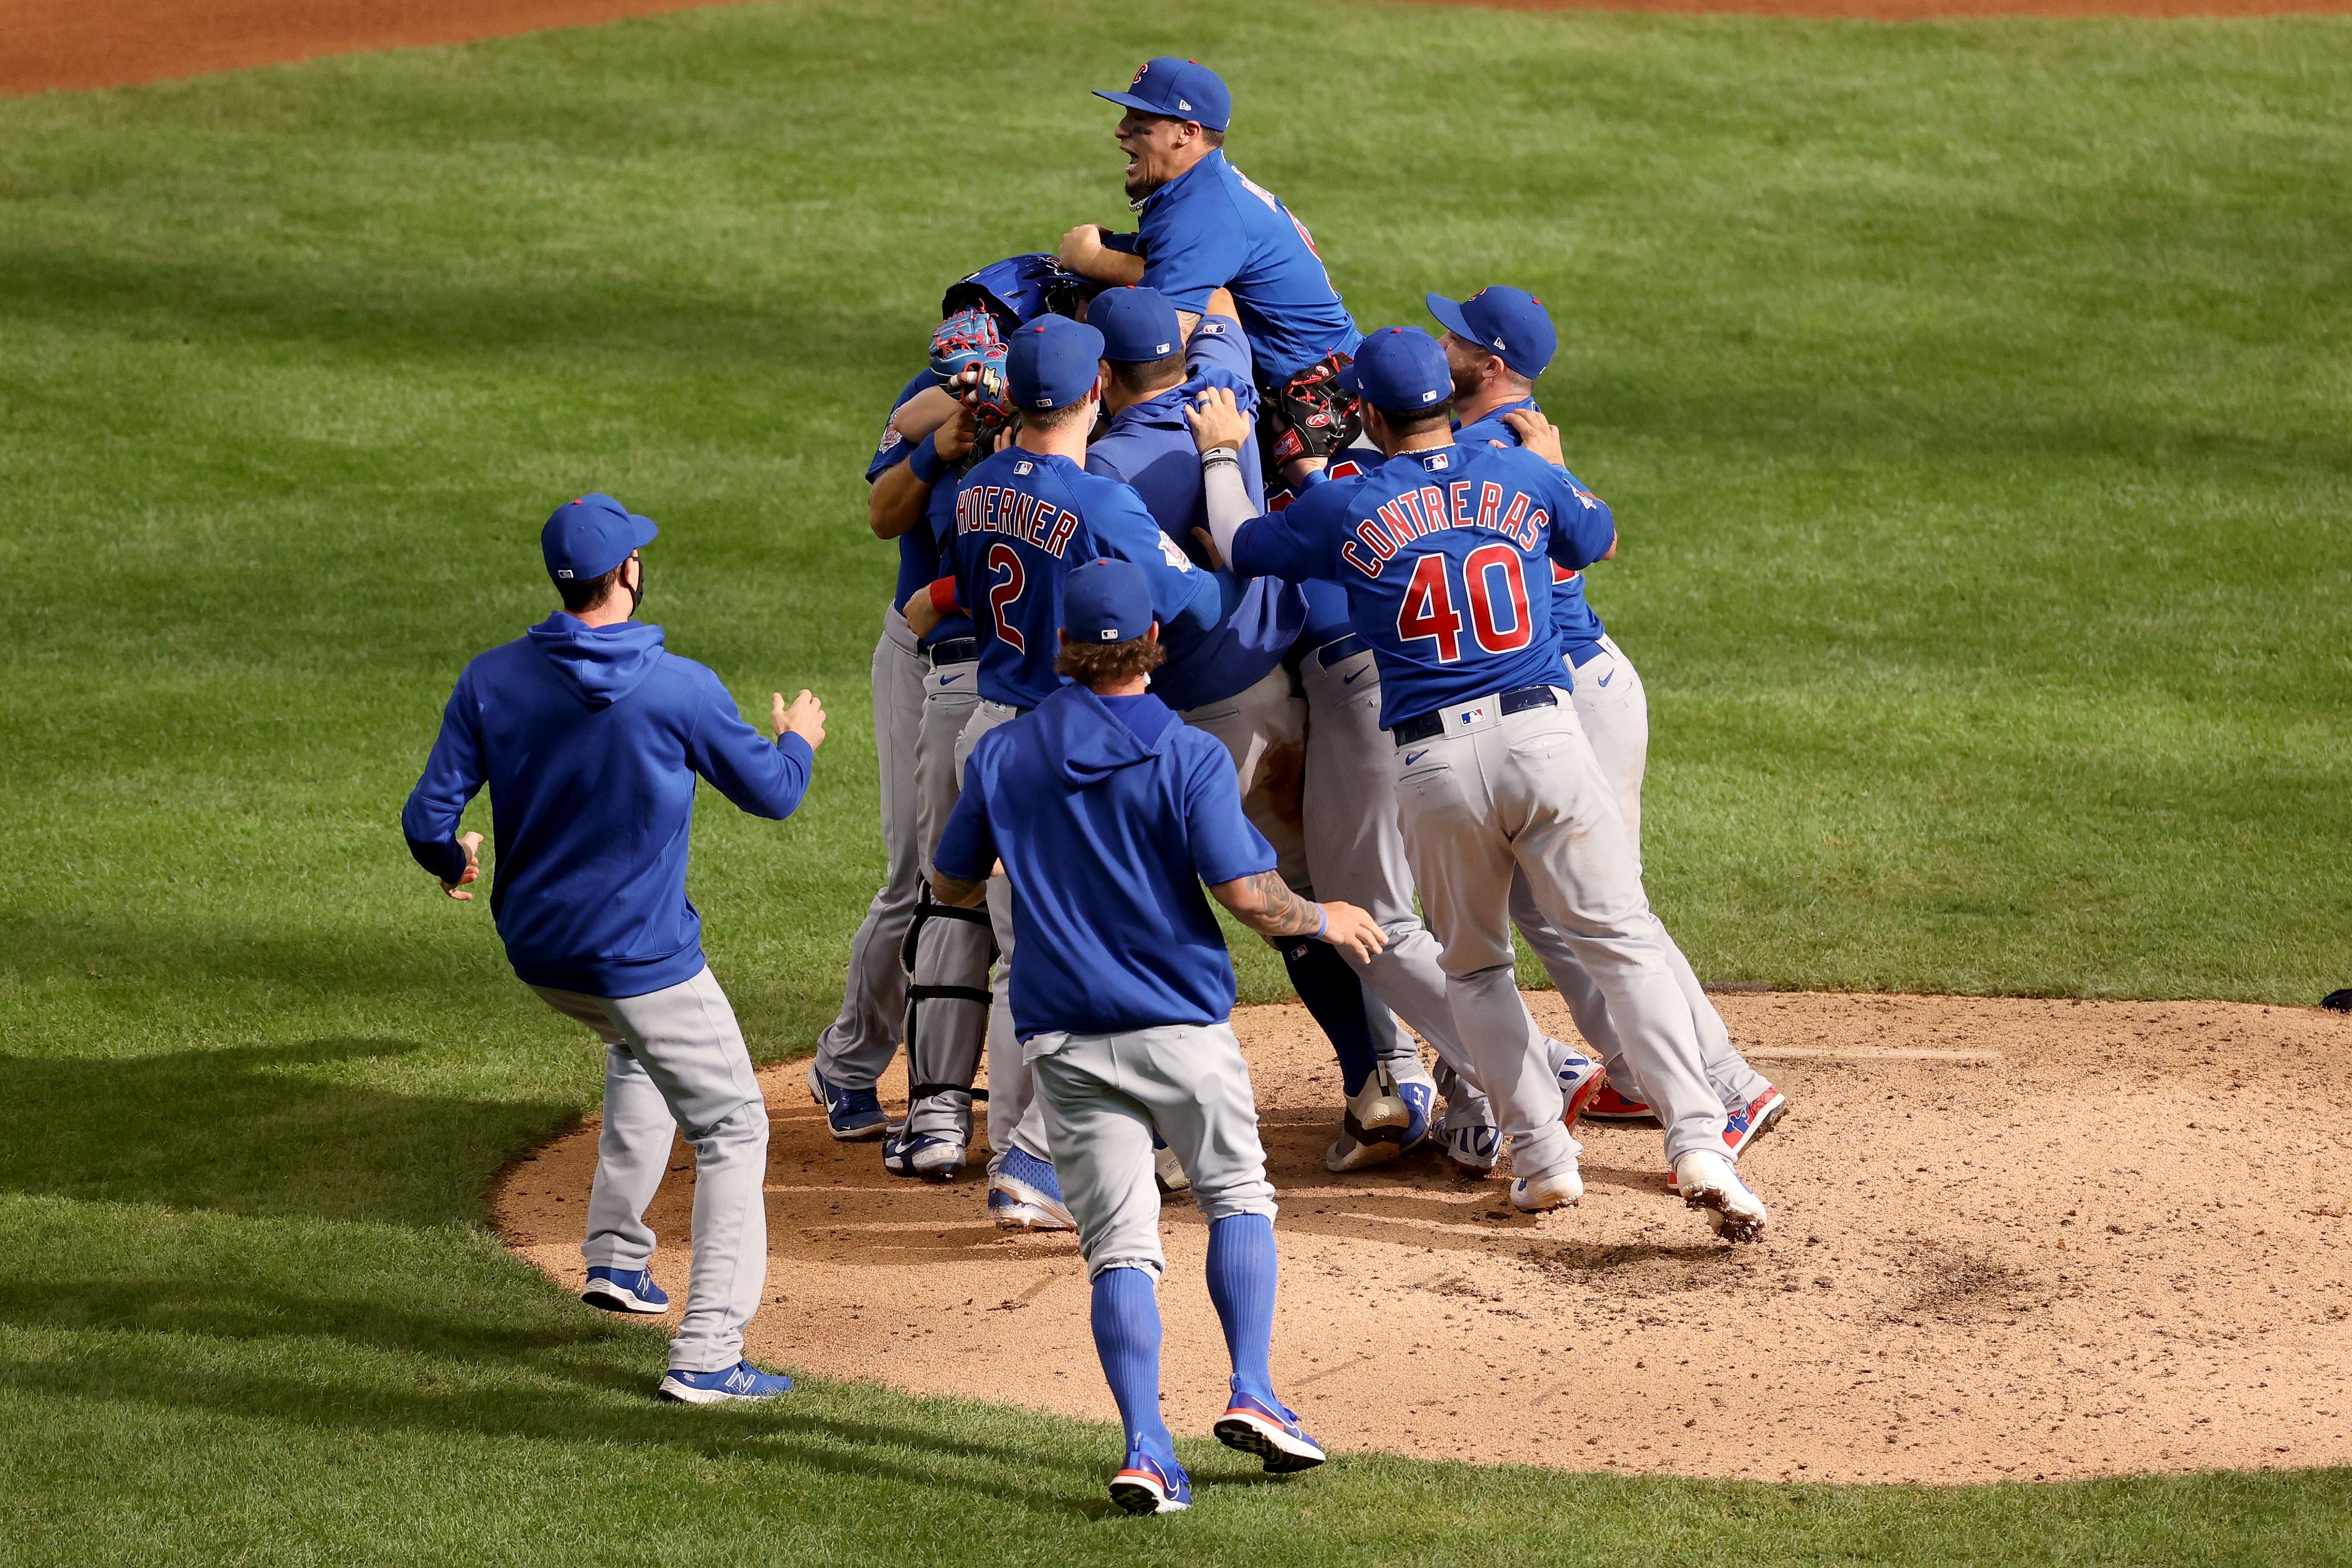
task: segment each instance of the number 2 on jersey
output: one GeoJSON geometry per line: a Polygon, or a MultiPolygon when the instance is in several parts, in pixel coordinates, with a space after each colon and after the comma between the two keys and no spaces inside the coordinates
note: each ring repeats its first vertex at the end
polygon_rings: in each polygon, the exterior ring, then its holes
{"type": "Polygon", "coordinates": [[[1005,575],[1003,581],[992,584],[986,595],[993,621],[994,635],[1017,654],[1025,653],[1025,642],[1021,633],[1007,618],[1006,608],[1020,597],[1025,584],[1024,569],[1017,553],[1009,544],[999,542],[992,546],[986,562],[992,575],[1002,571],[1005,575]]]}
{"type": "MultiPolygon", "coordinates": [[[[1471,635],[1480,651],[1496,655],[1522,650],[1533,641],[1534,628],[1519,552],[1510,545],[1494,542],[1471,551],[1462,563],[1463,597],[1468,603],[1471,635]],[[1498,617],[1497,609],[1507,609],[1507,617],[1498,617]]],[[[1396,628],[1400,641],[1433,640],[1437,662],[1447,665],[1461,660],[1464,617],[1456,608],[1448,556],[1433,552],[1418,558],[1399,609],[1396,628]]]]}

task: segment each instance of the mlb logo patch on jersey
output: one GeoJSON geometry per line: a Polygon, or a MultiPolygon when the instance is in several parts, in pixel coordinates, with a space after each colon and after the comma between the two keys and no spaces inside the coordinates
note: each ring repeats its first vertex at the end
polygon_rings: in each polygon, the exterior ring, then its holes
{"type": "Polygon", "coordinates": [[[1026,476],[1034,470],[1034,464],[1028,460],[1017,461],[1013,467],[1013,470],[1016,476],[1026,476]]]}
{"type": "Polygon", "coordinates": [[[1451,453],[1444,451],[1439,451],[1431,454],[1423,459],[1423,465],[1427,471],[1435,471],[1450,468],[1451,453]]]}

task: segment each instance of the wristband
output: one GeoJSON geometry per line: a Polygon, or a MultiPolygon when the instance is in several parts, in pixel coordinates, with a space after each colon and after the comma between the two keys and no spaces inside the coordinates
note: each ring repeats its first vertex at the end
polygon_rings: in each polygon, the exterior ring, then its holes
{"type": "Polygon", "coordinates": [[[1328,932],[1328,907],[1318,903],[1317,907],[1318,914],[1318,929],[1314,934],[1315,940],[1322,940],[1328,932]]]}
{"type": "Polygon", "coordinates": [[[946,475],[949,466],[948,460],[940,458],[936,449],[935,432],[925,437],[910,454],[907,461],[909,472],[919,480],[928,486],[934,486],[946,475]]]}
{"type": "Polygon", "coordinates": [[[1210,448],[1201,454],[1200,464],[1204,470],[1221,462],[1231,463],[1238,468],[1238,453],[1232,448],[1220,447],[1210,448]]]}
{"type": "Polygon", "coordinates": [[[959,608],[956,599],[957,583],[953,577],[942,577],[930,584],[928,592],[932,607],[943,617],[956,613],[959,608]]]}

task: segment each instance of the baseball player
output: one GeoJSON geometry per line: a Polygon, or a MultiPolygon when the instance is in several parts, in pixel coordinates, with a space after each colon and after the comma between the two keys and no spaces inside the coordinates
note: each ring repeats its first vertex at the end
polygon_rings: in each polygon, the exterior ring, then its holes
{"type": "Polygon", "coordinates": [[[697,775],[748,813],[781,820],[800,804],[824,731],[823,706],[808,692],[772,698],[774,745],[755,733],[710,669],[666,649],[662,628],[635,622],[645,585],[640,549],[656,539],[656,525],[600,493],[558,507],[541,531],[542,554],[564,607],[519,638],[473,658],[457,680],[427,763],[401,818],[412,854],[454,900],[471,900],[481,835],[456,836],[467,804],[488,783],[499,858],[491,898],[492,913],[516,975],[558,1011],[588,1026],[607,1046],[604,1116],[583,1249],[589,1269],[584,1301],[614,1311],[661,1314],[668,1301],[646,1268],[656,1239],[643,1221],[679,1130],[696,1150],[691,1274],[686,1310],[657,1393],[667,1400],[702,1404],[771,1398],[793,1385],[741,1358],[743,1329],[761,1302],[767,1260],[763,1193],[769,1121],[735,1015],[702,954],[699,916],[684,890],[697,775]]]}
{"type": "Polygon", "coordinates": [[[1146,62],[1126,90],[1096,94],[1126,110],[1114,134],[1128,160],[1124,190],[1139,215],[1138,232],[1123,236],[1084,223],[1064,236],[1059,258],[1072,270],[1107,285],[1147,285],[1163,293],[1178,310],[1181,332],[1188,337],[1206,313],[1212,290],[1228,289],[1255,353],[1255,369],[1273,437],[1263,455],[1293,483],[1353,434],[1351,402],[1337,392],[1333,379],[1360,337],[1307,230],[1276,196],[1249,180],[1225,159],[1222,147],[1231,118],[1231,93],[1216,74],[1197,62],[1162,56],[1146,62]]]}
{"type": "MultiPolygon", "coordinates": [[[[1189,722],[1223,742],[1236,766],[1245,815],[1276,848],[1278,868],[1294,889],[1308,887],[1299,789],[1307,744],[1306,706],[1286,658],[1306,619],[1306,596],[1298,587],[1272,579],[1241,580],[1219,574],[1223,618],[1202,637],[1180,626],[1165,640],[1166,662],[1152,677],[1154,693],[1189,722]]],[[[1249,345],[1236,320],[1215,310],[1231,297],[1219,289],[1186,343],[1173,306],[1157,289],[1137,287],[1108,289],[1091,302],[1087,321],[1104,334],[1103,383],[1107,426],[1087,447],[1087,471],[1131,484],[1170,542],[1189,551],[1206,524],[1197,453],[1184,413],[1193,396],[1211,384],[1227,388],[1244,415],[1256,407],[1249,345]]],[[[1367,997],[1356,973],[1329,944],[1297,939],[1277,945],[1293,986],[1336,1049],[1349,1105],[1339,1142],[1326,1158],[1334,1170],[1351,1170],[1391,1157],[1427,1129],[1436,1089],[1416,1050],[1395,1027],[1367,997]],[[1393,1115],[1366,1094],[1388,1094],[1393,1115]],[[1408,1086],[1374,1081],[1384,1070],[1408,1086]]],[[[1253,437],[1242,453],[1254,502],[1258,496],[1253,437]]]]}
{"type": "MultiPolygon", "coordinates": [[[[1441,325],[1455,402],[1457,444],[1515,447],[1520,438],[1507,416],[1517,410],[1540,411],[1532,391],[1558,349],[1556,330],[1541,302],[1524,290],[1495,285],[1457,302],[1432,292],[1424,302],[1441,325]]],[[[1640,677],[1585,599],[1583,574],[1554,568],[1553,616],[1573,679],[1573,700],[1580,724],[1618,803],[1637,861],[1640,858],[1640,798],[1649,738],[1645,698],[1640,677]]],[[[1519,930],[1557,985],[1586,1038],[1601,1052],[1611,1078],[1584,1112],[1596,1120],[1632,1121],[1651,1115],[1639,1095],[1638,1079],[1618,1048],[1602,994],[1559,934],[1548,925],[1523,878],[1514,886],[1512,911],[1519,930]]],[[[1680,949],[1660,922],[1654,935],[1693,1016],[1707,1078],[1726,1109],[1726,1142],[1734,1158],[1787,1111],[1786,1099],[1736,1051],[1724,1023],[1680,949]]]]}
{"type": "Polygon", "coordinates": [[[1055,668],[1073,680],[974,743],[964,788],[937,856],[936,895],[950,904],[977,904],[998,861],[1013,891],[1018,942],[1010,1002],[1093,1285],[1093,1337],[1126,1430],[1126,1460],[1109,1485],[1112,1500],[1129,1513],[1174,1512],[1190,1505],[1191,1489],[1160,1412],[1160,1323],[1155,1286],[1165,1267],[1151,1144],[1155,1125],[1181,1157],[1208,1230],[1207,1283],[1231,1352],[1230,1398],[1213,1435],[1278,1473],[1318,1466],[1325,1453],[1274,1393],[1269,1363],[1276,1279],[1274,1190],[1266,1177],[1247,1064],[1229,1024],[1235,976],[1201,883],[1242,921],[1274,941],[1300,936],[1374,951],[1381,934],[1360,910],[1303,900],[1283,884],[1272,848],[1240,811],[1236,774],[1225,749],[1145,689],[1162,652],[1157,633],[1160,589],[1139,565],[1105,559],[1069,572],[1057,595],[1055,668]]]}
{"type": "MultiPolygon", "coordinates": [[[[1108,555],[1145,567],[1160,623],[1172,637],[1193,641],[1214,629],[1222,603],[1217,580],[1167,541],[1130,486],[1087,472],[1082,465],[1101,400],[1102,333],[1090,326],[1049,314],[1015,331],[1005,352],[1005,383],[1021,421],[1015,441],[971,468],[957,489],[949,563],[954,570],[913,607],[919,631],[931,614],[967,608],[979,625],[978,702],[958,742],[959,766],[983,735],[1035,707],[1062,685],[1055,666],[1063,580],[1081,562],[1108,555]]],[[[991,1203],[1003,1224],[1036,1211],[1065,1226],[1071,1220],[1056,1187],[1041,1114],[1031,1114],[1031,1089],[1018,1052],[1006,998],[1014,968],[1013,893],[1000,881],[987,902],[999,955],[988,1032],[991,1203]]]]}
{"type": "MultiPolygon", "coordinates": [[[[1042,254],[1011,258],[970,274],[946,290],[923,388],[902,399],[884,439],[886,469],[874,484],[874,531],[901,541],[900,604],[904,605],[940,574],[952,522],[956,478],[992,448],[1008,410],[1002,404],[1003,336],[1026,320],[1079,310],[1090,288],[1042,254]],[[908,565],[918,561],[919,578],[910,584],[908,565]]],[[[884,1168],[895,1174],[948,1181],[961,1172],[971,1127],[974,1075],[986,1032],[993,943],[984,915],[938,906],[923,888],[898,949],[907,975],[905,1036],[908,1049],[908,1117],[885,1145],[884,1168]]],[[[957,795],[956,742],[975,705],[978,643],[969,616],[951,612],[925,621],[920,639],[926,661],[911,744],[912,833],[917,864],[927,883],[929,855],[957,795]]],[[[1062,1228],[1065,1217],[992,1189],[991,1210],[1008,1228],[1062,1228]]]]}
{"type": "Polygon", "coordinates": [[[1723,1110],[1702,1075],[1690,1013],[1660,952],[1622,818],[1576,721],[1551,620],[1549,562],[1578,570],[1614,550],[1611,512],[1557,467],[1557,434],[1536,415],[1517,414],[1528,449],[1456,447],[1450,424],[1452,381],[1442,347],[1417,328],[1390,327],[1366,339],[1339,382],[1365,401],[1364,428],[1386,459],[1361,478],[1326,480],[1275,518],[1253,518],[1237,469],[1240,419],[1216,388],[1203,394],[1196,417],[1213,535],[1220,553],[1240,574],[1334,578],[1346,584],[1354,628],[1372,647],[1383,687],[1382,721],[1396,747],[1401,826],[1418,891],[1441,945],[1452,1013],[1513,1153],[1512,1203],[1532,1212],[1576,1201],[1583,1190],[1558,1078],[1515,983],[1509,907],[1513,878],[1523,873],[1538,906],[1601,987],[1622,1050],[1658,1108],[1680,1193],[1731,1240],[1759,1237],[1769,1217],[1723,1151],[1723,1110]]]}

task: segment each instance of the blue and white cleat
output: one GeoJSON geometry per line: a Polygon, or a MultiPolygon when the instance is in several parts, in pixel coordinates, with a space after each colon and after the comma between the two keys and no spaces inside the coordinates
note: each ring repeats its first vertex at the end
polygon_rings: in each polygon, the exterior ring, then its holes
{"type": "Polygon", "coordinates": [[[624,1271],[605,1267],[591,1267],[588,1271],[586,1286],[580,1298],[584,1303],[608,1311],[645,1315],[659,1315],[667,1310],[670,1300],[646,1270],[624,1271]]]}
{"type": "Polygon", "coordinates": [[[1181,1512],[1192,1505],[1192,1492],[1186,1472],[1173,1459],[1161,1460],[1139,1447],[1129,1451],[1123,1465],[1109,1483],[1109,1495],[1115,1504],[1131,1516],[1181,1512]]]}
{"type": "Polygon", "coordinates": [[[991,1215],[1000,1228],[1011,1230],[1076,1230],[1075,1219],[1064,1200],[1053,1163],[1032,1155],[1016,1145],[1007,1150],[991,1171],[988,1204],[991,1215]]]}
{"type": "Polygon", "coordinates": [[[967,1144],[962,1141],[929,1134],[908,1134],[903,1131],[884,1142],[883,1164],[889,1173],[937,1182],[949,1182],[960,1177],[966,1156],[967,1144]]]}
{"type": "Polygon", "coordinates": [[[665,1374],[656,1391],[664,1401],[701,1405],[760,1401],[791,1392],[794,1385],[788,1376],[762,1372],[741,1360],[733,1367],[698,1373],[672,1369],[665,1374]]]}
{"type": "Polygon", "coordinates": [[[1292,1473],[1320,1466],[1328,1458],[1319,1444],[1301,1429],[1297,1415],[1271,1398],[1261,1398],[1235,1385],[1232,1391],[1228,1408],[1213,1426],[1213,1436],[1226,1447],[1258,1457],[1268,1473],[1292,1473]]]}
{"type": "Polygon", "coordinates": [[[1545,1042],[1549,1059],[1559,1080],[1564,1101],[1562,1125],[1572,1133],[1578,1121],[1608,1083],[1602,1063],[1547,1036],[1545,1042]]]}
{"type": "Polygon", "coordinates": [[[823,1077],[813,1062],[806,1078],[813,1099],[824,1110],[831,1136],[838,1142],[864,1142],[884,1137],[889,1131],[889,1120],[879,1105],[877,1094],[872,1087],[857,1089],[835,1085],[823,1077]]]}
{"type": "Polygon", "coordinates": [[[1402,1139],[1402,1148],[1409,1153],[1428,1140],[1434,1128],[1438,1090],[1436,1082],[1417,1056],[1392,1064],[1399,1097],[1405,1101],[1411,1116],[1402,1139]]]}

